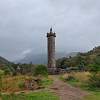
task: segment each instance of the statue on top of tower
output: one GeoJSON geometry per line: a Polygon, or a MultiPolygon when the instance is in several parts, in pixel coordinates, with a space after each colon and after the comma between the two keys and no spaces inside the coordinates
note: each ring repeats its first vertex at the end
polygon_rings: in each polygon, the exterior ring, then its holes
{"type": "Polygon", "coordinates": [[[52,26],[50,29],[50,33],[52,33],[52,26]]]}

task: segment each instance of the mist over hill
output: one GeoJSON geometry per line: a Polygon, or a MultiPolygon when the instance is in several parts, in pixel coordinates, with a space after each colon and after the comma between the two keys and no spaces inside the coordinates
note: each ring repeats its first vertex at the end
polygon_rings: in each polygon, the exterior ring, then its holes
{"type": "MultiPolygon", "coordinates": [[[[26,63],[29,64],[27,63],[40,64],[47,64],[47,54],[35,54],[29,53],[31,54],[27,54],[23,59],[15,61],[15,63],[26,63]]],[[[77,52],[68,53],[68,54],[64,52],[60,52],[56,53],[56,59],[63,57],[65,57],[66,55],[66,57],[70,56],[74,56],[77,55],[77,52]]]]}

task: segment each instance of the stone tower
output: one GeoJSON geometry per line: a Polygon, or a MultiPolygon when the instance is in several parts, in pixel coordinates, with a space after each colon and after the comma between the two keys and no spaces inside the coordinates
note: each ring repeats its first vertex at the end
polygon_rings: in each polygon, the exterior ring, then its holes
{"type": "Polygon", "coordinates": [[[49,73],[54,74],[55,74],[56,70],[56,66],[55,53],[55,41],[56,33],[54,33],[52,32],[52,28],[51,28],[49,33],[47,33],[47,37],[48,47],[48,69],[49,73]]]}

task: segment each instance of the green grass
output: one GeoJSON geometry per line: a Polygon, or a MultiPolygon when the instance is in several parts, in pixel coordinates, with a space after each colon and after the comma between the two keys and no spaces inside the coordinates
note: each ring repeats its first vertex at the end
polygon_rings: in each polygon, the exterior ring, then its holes
{"type": "Polygon", "coordinates": [[[53,80],[51,79],[46,78],[42,80],[40,84],[44,87],[49,87],[52,83],[53,85],[53,80]]]}
{"type": "Polygon", "coordinates": [[[71,80],[66,82],[73,86],[76,86],[81,83],[77,80],[71,80]]]}
{"type": "Polygon", "coordinates": [[[84,100],[100,100],[100,92],[92,92],[92,93],[84,98],[84,100]]]}
{"type": "Polygon", "coordinates": [[[71,85],[74,86],[80,85],[80,81],[77,79],[73,79],[67,80],[65,79],[61,76],[60,75],[60,79],[65,82],[66,82],[71,85]]]}
{"type": "Polygon", "coordinates": [[[59,97],[50,92],[46,91],[42,91],[40,92],[36,92],[28,94],[24,95],[26,94],[20,94],[16,95],[14,94],[8,95],[4,95],[2,96],[2,100],[59,100],[59,97]]]}

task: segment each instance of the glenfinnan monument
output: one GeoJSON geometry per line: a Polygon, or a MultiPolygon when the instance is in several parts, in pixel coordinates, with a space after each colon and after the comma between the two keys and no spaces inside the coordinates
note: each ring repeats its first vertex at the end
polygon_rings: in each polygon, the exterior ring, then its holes
{"type": "Polygon", "coordinates": [[[56,33],[54,33],[52,32],[52,28],[51,28],[49,33],[47,33],[47,37],[48,47],[48,69],[49,73],[54,74],[55,74],[57,69],[56,66],[55,52],[55,41],[56,33]]]}

